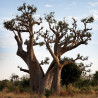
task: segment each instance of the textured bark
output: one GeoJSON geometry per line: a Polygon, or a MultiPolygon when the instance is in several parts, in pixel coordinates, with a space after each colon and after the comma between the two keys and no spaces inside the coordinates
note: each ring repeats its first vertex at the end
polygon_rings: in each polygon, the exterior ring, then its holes
{"type": "Polygon", "coordinates": [[[30,38],[30,42],[28,46],[29,62],[29,66],[30,76],[30,83],[31,91],[36,92],[38,92],[39,91],[40,81],[43,76],[44,73],[43,72],[40,65],[39,64],[35,56],[34,51],[32,46],[33,44],[33,37],[31,34],[30,38]]]}
{"type": "Polygon", "coordinates": [[[57,67],[55,70],[55,72],[52,84],[52,89],[58,94],[60,94],[60,86],[61,82],[60,84],[61,78],[61,68],[57,67]]]}
{"type": "Polygon", "coordinates": [[[39,91],[40,81],[40,80],[43,76],[43,75],[40,70],[38,66],[39,66],[37,62],[32,62],[30,65],[30,69],[29,67],[30,71],[30,86],[32,91],[34,92],[38,92],[39,91]]]}
{"type": "Polygon", "coordinates": [[[30,37],[30,41],[27,46],[27,52],[24,51],[22,47],[22,40],[20,40],[19,36],[15,35],[15,38],[17,42],[18,47],[17,54],[17,55],[23,59],[28,66],[29,70],[24,70],[20,68],[21,71],[28,72],[30,75],[30,85],[31,91],[36,92],[40,91],[39,90],[40,85],[40,81],[44,75],[44,73],[36,58],[34,52],[32,44],[33,46],[33,36],[30,37]]]}
{"type": "Polygon", "coordinates": [[[52,85],[53,79],[55,72],[55,67],[53,67],[50,71],[46,73],[44,77],[42,78],[40,88],[40,93],[44,93],[45,91],[45,89],[49,89],[50,90],[52,85]]]}

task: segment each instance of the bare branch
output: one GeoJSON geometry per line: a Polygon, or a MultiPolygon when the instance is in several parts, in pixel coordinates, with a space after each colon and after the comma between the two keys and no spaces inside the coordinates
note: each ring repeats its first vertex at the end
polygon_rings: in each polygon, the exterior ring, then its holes
{"type": "Polygon", "coordinates": [[[35,42],[34,40],[33,45],[34,46],[38,45],[41,46],[45,45],[45,43],[43,42],[35,42]]]}
{"type": "Polygon", "coordinates": [[[88,60],[88,57],[79,56],[81,55],[79,53],[76,58],[77,59],[75,59],[72,61],[81,60],[83,61],[88,60]]]}
{"type": "Polygon", "coordinates": [[[18,32],[18,35],[20,39],[21,43],[23,43],[23,40],[21,36],[21,32],[18,32]]]}
{"type": "Polygon", "coordinates": [[[23,67],[18,66],[18,67],[20,70],[21,71],[25,72],[29,74],[29,70],[25,69],[21,68],[23,67]]]}
{"type": "Polygon", "coordinates": [[[39,34],[40,32],[43,28],[42,26],[36,33],[34,30],[34,34],[39,34]]]}
{"type": "Polygon", "coordinates": [[[56,35],[56,31],[52,28],[50,23],[48,22],[50,30],[56,35]]]}
{"type": "Polygon", "coordinates": [[[67,65],[70,64],[74,63],[75,62],[71,60],[67,60],[69,61],[65,61],[62,65],[62,68],[67,65]]]}
{"type": "Polygon", "coordinates": [[[62,47],[61,50],[61,54],[65,54],[64,53],[77,47],[82,44],[84,44],[84,42],[80,41],[82,42],[77,42],[77,43],[67,47],[62,47]]]}
{"type": "Polygon", "coordinates": [[[50,36],[49,33],[49,31],[47,29],[45,33],[40,33],[39,35],[44,38],[44,41],[48,43],[54,43],[55,42],[54,35],[54,34],[50,36]]]}
{"type": "Polygon", "coordinates": [[[33,24],[35,24],[40,25],[42,22],[42,18],[40,16],[39,20],[41,21],[37,22],[39,21],[33,21],[32,25],[33,24]]]}
{"type": "Polygon", "coordinates": [[[49,45],[50,44],[46,42],[46,46],[54,60],[55,60],[58,66],[60,66],[60,64],[59,60],[55,55],[51,49],[49,45]]]}
{"type": "Polygon", "coordinates": [[[17,54],[19,56],[24,60],[27,65],[28,65],[28,59],[27,61],[28,56],[27,52],[24,51],[22,47],[22,42],[20,38],[19,39],[19,35],[18,37],[14,31],[13,31],[15,35],[15,39],[17,43],[18,47],[17,54]]]}

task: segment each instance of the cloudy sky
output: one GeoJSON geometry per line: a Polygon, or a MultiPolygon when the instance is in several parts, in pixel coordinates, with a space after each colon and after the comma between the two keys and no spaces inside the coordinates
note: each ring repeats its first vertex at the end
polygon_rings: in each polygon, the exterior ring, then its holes
{"type": "MultiPolygon", "coordinates": [[[[64,55],[65,56],[72,57],[74,58],[79,53],[84,56],[88,56],[89,58],[88,62],[84,62],[87,63],[88,63],[92,62],[93,64],[91,68],[92,73],[93,73],[98,70],[98,0],[1,0],[0,3],[0,80],[5,79],[9,79],[12,73],[18,74],[20,76],[24,75],[25,73],[19,71],[19,70],[17,67],[18,65],[24,67],[22,68],[27,68],[26,64],[16,55],[17,47],[16,41],[14,39],[14,34],[11,32],[6,30],[3,26],[3,22],[12,18],[13,18],[18,14],[17,9],[20,6],[25,2],[28,4],[32,5],[32,4],[36,6],[38,10],[36,14],[36,17],[41,16],[46,13],[47,14],[50,12],[55,12],[55,16],[57,20],[60,20],[64,18],[62,17],[66,17],[66,18],[69,23],[71,23],[71,18],[74,17],[77,19],[79,26],[80,29],[81,27],[80,20],[83,18],[91,16],[93,16],[95,19],[94,23],[91,25],[88,26],[93,28],[92,33],[92,39],[87,46],[83,45],[71,51],[64,55]]],[[[38,58],[40,62],[41,59],[45,59],[42,57],[48,56],[50,57],[49,53],[46,51],[44,47],[40,48],[35,48],[36,55],[38,58]],[[44,49],[44,53],[43,51],[44,49]]],[[[48,66],[43,66],[44,70],[45,72],[48,66]]],[[[27,35],[23,35],[24,37],[27,35]]]]}

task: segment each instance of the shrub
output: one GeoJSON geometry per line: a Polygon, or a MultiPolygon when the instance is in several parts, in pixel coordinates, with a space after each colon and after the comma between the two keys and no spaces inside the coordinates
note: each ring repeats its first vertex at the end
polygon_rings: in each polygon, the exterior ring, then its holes
{"type": "Polygon", "coordinates": [[[73,95],[73,88],[72,84],[70,84],[68,85],[66,90],[68,95],[73,95]]]}
{"type": "Polygon", "coordinates": [[[81,79],[74,83],[74,86],[80,88],[85,87],[89,87],[91,84],[90,80],[86,79],[81,79]]]}
{"type": "Polygon", "coordinates": [[[20,86],[24,88],[27,87],[29,87],[30,79],[28,76],[23,76],[21,79],[20,86]]]}
{"type": "Polygon", "coordinates": [[[0,82],[0,91],[1,91],[5,88],[10,88],[12,85],[10,81],[8,80],[4,80],[0,82]]]}
{"type": "Polygon", "coordinates": [[[61,74],[61,81],[62,85],[69,85],[67,84],[73,83],[80,79],[81,73],[81,71],[79,67],[74,63],[70,64],[69,64],[63,67],[61,74]]]}
{"type": "Polygon", "coordinates": [[[52,90],[45,89],[45,96],[48,98],[50,95],[51,97],[52,91],[52,90]]]}
{"type": "Polygon", "coordinates": [[[81,93],[84,93],[89,94],[91,90],[91,88],[89,87],[85,87],[81,88],[81,93]]]}

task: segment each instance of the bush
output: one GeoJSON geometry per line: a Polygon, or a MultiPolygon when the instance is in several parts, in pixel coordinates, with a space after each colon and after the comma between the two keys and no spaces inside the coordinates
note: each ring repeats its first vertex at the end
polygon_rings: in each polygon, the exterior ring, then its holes
{"type": "Polygon", "coordinates": [[[91,90],[91,88],[89,87],[85,87],[81,88],[81,93],[84,93],[89,94],[91,90]]]}
{"type": "Polygon", "coordinates": [[[0,91],[1,91],[5,88],[9,88],[13,85],[12,84],[9,80],[4,80],[0,82],[0,91]]]}
{"type": "Polygon", "coordinates": [[[86,79],[81,79],[74,83],[74,86],[80,88],[87,87],[91,86],[91,84],[90,80],[86,79]]]}
{"type": "Polygon", "coordinates": [[[30,79],[24,79],[20,82],[20,86],[24,88],[26,87],[30,87],[29,86],[30,79]]]}
{"type": "MultiPolygon", "coordinates": [[[[25,92],[29,92],[30,90],[29,84],[30,80],[29,77],[25,76],[24,76],[20,79],[22,80],[17,80],[17,79],[13,81],[9,80],[11,81],[7,80],[4,80],[0,81],[0,91],[1,91],[6,88],[8,92],[13,92],[18,93],[22,92],[20,93],[25,92]]],[[[16,76],[17,76],[17,75],[16,74],[16,76]]]]}
{"type": "Polygon", "coordinates": [[[52,91],[52,90],[45,89],[45,96],[48,98],[50,95],[51,97],[52,91]]]}
{"type": "Polygon", "coordinates": [[[63,67],[61,74],[61,81],[62,85],[67,85],[71,83],[73,83],[80,79],[81,73],[81,71],[79,67],[74,63],[73,64],[69,64],[63,67]]]}

